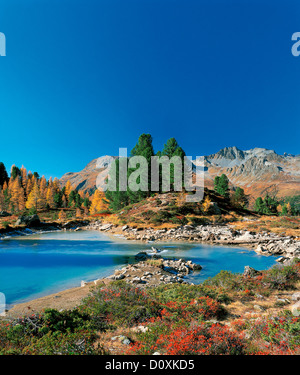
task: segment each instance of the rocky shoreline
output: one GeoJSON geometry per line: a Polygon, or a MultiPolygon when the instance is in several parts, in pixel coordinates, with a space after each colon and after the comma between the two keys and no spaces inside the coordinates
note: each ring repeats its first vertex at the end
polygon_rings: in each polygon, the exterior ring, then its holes
{"type": "Polygon", "coordinates": [[[30,223],[21,222],[14,227],[9,226],[4,229],[0,229],[0,240],[3,239],[18,236],[26,236],[36,234],[46,233],[55,231],[68,230],[75,230],[75,231],[87,226],[89,223],[88,221],[80,220],[74,220],[63,223],[53,222],[49,223],[33,221],[30,223]]]}
{"type": "Polygon", "coordinates": [[[111,224],[104,224],[99,221],[88,224],[87,229],[97,230],[121,236],[128,240],[136,240],[146,242],[156,242],[179,241],[203,243],[214,245],[229,245],[242,246],[252,249],[261,255],[269,256],[273,255],[281,257],[277,260],[284,263],[289,260],[300,256],[300,241],[290,236],[283,237],[271,232],[253,232],[245,230],[237,230],[228,225],[200,225],[196,226],[190,225],[186,225],[170,229],[160,229],[156,230],[152,228],[142,229],[144,228],[134,228],[127,225],[121,227],[111,224]]]}
{"type": "Polygon", "coordinates": [[[40,233],[62,230],[72,230],[76,231],[81,229],[96,230],[121,237],[125,239],[151,243],[156,242],[190,242],[203,243],[213,245],[226,245],[241,246],[249,248],[261,255],[269,256],[273,255],[281,257],[277,260],[283,263],[295,257],[300,257],[300,241],[290,236],[283,237],[271,232],[254,232],[246,230],[237,230],[229,225],[186,225],[169,229],[139,228],[126,225],[122,226],[111,224],[104,224],[100,221],[90,222],[86,220],[73,220],[63,223],[54,222],[48,223],[40,222],[36,214],[28,221],[29,217],[25,217],[28,222],[24,222],[19,219],[16,227],[8,227],[0,230],[0,240],[6,238],[17,236],[25,236],[40,233]]]}
{"type": "MultiPolygon", "coordinates": [[[[216,245],[231,245],[251,248],[259,254],[267,256],[280,256],[277,261],[285,263],[296,257],[300,257],[300,241],[289,236],[283,237],[267,232],[256,233],[245,230],[236,230],[228,225],[204,225],[197,226],[187,225],[176,228],[156,230],[152,228],[145,229],[130,227],[126,225],[122,227],[111,224],[104,224],[98,221],[92,223],[85,221],[76,220],[65,223],[43,223],[32,228],[25,227],[13,228],[6,233],[0,233],[0,239],[6,236],[13,236],[26,235],[56,230],[97,230],[129,240],[141,241],[150,243],[157,242],[192,242],[216,245]]],[[[136,263],[127,265],[120,269],[116,269],[113,275],[90,282],[81,281],[81,287],[74,288],[61,292],[63,296],[68,294],[68,299],[70,306],[78,304],[78,298],[88,294],[91,286],[107,284],[113,280],[122,280],[140,288],[149,287],[172,283],[192,284],[187,280],[187,276],[191,273],[202,269],[201,265],[196,264],[189,260],[177,259],[164,259],[160,254],[160,250],[153,247],[151,251],[142,251],[135,256],[136,263]]],[[[39,309],[45,308],[45,304],[54,307],[57,302],[57,294],[30,301],[31,311],[35,310],[35,305],[39,309]]],[[[19,306],[17,305],[9,311],[13,313],[19,313],[21,308],[26,310],[24,306],[29,306],[25,303],[19,306]]],[[[62,298],[61,303],[65,304],[62,298]]]]}

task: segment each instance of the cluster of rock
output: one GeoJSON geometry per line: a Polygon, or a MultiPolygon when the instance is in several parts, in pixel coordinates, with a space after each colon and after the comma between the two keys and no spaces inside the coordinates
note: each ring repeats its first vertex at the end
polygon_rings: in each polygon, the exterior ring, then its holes
{"type": "MultiPolygon", "coordinates": [[[[191,225],[185,225],[177,228],[165,229],[160,229],[156,230],[152,228],[142,229],[144,228],[133,228],[126,225],[121,228],[121,233],[126,239],[133,240],[137,240],[149,242],[156,241],[184,241],[201,242],[213,244],[228,245],[237,245],[251,247],[258,253],[264,255],[282,255],[281,261],[300,256],[300,241],[295,240],[289,236],[283,237],[271,232],[253,232],[245,230],[237,230],[227,225],[201,225],[197,226],[191,225]]],[[[103,224],[100,222],[94,222],[88,228],[108,232],[118,231],[119,227],[109,224],[103,224]]]]}
{"type": "Polygon", "coordinates": [[[138,284],[138,286],[156,286],[161,284],[176,283],[188,283],[184,278],[191,272],[203,269],[200,265],[196,264],[191,261],[187,261],[182,259],[177,260],[175,259],[164,259],[155,254],[151,256],[145,252],[141,252],[136,255],[136,259],[145,259],[134,264],[130,264],[115,272],[113,275],[106,277],[110,280],[123,280],[131,284],[138,284]],[[161,260],[156,264],[152,264],[146,261],[144,261],[150,258],[161,260]]]}
{"type": "Polygon", "coordinates": [[[290,259],[300,256],[300,241],[296,241],[289,237],[283,238],[276,238],[276,240],[270,239],[262,244],[261,243],[254,249],[258,254],[265,255],[283,255],[277,259],[278,262],[282,262],[284,263],[290,259]]]}
{"type": "Polygon", "coordinates": [[[188,274],[193,271],[202,269],[201,265],[196,264],[194,263],[190,260],[186,261],[182,259],[176,260],[167,259],[162,262],[162,268],[166,270],[170,270],[178,273],[178,275],[182,275],[181,278],[184,275],[188,274]]]}

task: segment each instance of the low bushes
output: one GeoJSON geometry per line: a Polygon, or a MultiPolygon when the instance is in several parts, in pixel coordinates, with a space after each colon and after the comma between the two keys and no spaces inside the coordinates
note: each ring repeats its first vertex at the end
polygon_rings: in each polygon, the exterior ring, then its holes
{"type": "Polygon", "coordinates": [[[157,302],[150,298],[146,293],[146,292],[137,287],[133,287],[121,281],[110,283],[110,286],[99,288],[94,288],[89,297],[84,300],[82,308],[93,317],[103,316],[107,321],[118,325],[129,326],[144,322],[151,317],[159,315],[160,308],[157,302]]]}
{"type": "Polygon", "coordinates": [[[0,354],[106,354],[105,350],[97,344],[99,335],[109,335],[110,331],[130,328],[139,325],[148,327],[142,332],[134,333],[128,354],[153,354],[156,350],[163,354],[179,355],[184,354],[229,354],[233,355],[246,354],[300,354],[300,319],[285,311],[277,316],[244,317],[232,320],[232,316],[227,314],[227,304],[233,301],[241,301],[247,306],[252,306],[248,302],[255,299],[257,295],[264,296],[271,294],[275,290],[282,290],[296,287],[300,279],[300,262],[297,258],[290,265],[278,265],[269,270],[256,273],[251,277],[224,271],[198,285],[176,284],[166,284],[144,290],[121,281],[113,281],[109,285],[95,287],[79,307],[72,310],[59,311],[47,308],[43,313],[9,321],[0,320],[0,354]],[[225,324],[220,323],[229,316],[225,324]]]}
{"type": "Polygon", "coordinates": [[[275,289],[279,289],[279,290],[292,288],[296,281],[300,279],[300,260],[295,260],[293,264],[288,266],[281,265],[279,264],[273,267],[269,270],[263,274],[262,282],[267,283],[270,288],[275,289]]]}
{"type": "Polygon", "coordinates": [[[80,313],[77,309],[60,312],[53,309],[46,309],[43,313],[38,315],[34,314],[30,316],[14,320],[10,322],[0,321],[0,354],[97,354],[106,354],[101,346],[95,346],[94,343],[97,337],[95,332],[97,328],[92,320],[87,315],[80,313]]]}

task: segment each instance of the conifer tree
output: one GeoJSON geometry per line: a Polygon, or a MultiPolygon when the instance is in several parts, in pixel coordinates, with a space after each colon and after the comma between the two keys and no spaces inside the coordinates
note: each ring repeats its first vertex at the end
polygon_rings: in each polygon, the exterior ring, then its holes
{"type": "Polygon", "coordinates": [[[0,185],[0,211],[5,211],[5,198],[2,187],[0,185]]]}
{"type": "Polygon", "coordinates": [[[288,212],[287,206],[285,203],[282,208],[281,215],[282,216],[287,216],[288,212]]]}
{"type": "MultiPolygon", "coordinates": [[[[135,171],[138,169],[140,173],[146,180],[146,191],[139,190],[137,191],[133,191],[128,188],[127,193],[128,198],[131,203],[137,202],[146,197],[151,195],[151,157],[154,156],[154,151],[152,143],[152,136],[149,134],[142,134],[139,138],[137,143],[134,147],[131,152],[131,157],[138,156],[142,156],[146,159],[147,163],[146,169],[144,170],[143,166],[139,166],[135,169],[130,167],[128,170],[128,177],[135,171]]],[[[141,183],[140,178],[141,177],[137,177],[136,183],[141,183]]]]}
{"type": "Polygon", "coordinates": [[[69,195],[68,198],[68,206],[71,207],[75,206],[76,202],[76,192],[73,190],[72,190],[69,195]]]}
{"type": "Polygon", "coordinates": [[[29,171],[27,178],[26,195],[26,197],[28,197],[32,190],[34,185],[35,179],[33,175],[29,171]]]}
{"type": "Polygon", "coordinates": [[[257,213],[262,214],[264,210],[264,203],[262,198],[260,197],[258,197],[255,202],[254,207],[254,209],[257,213]]]}
{"type": "Polygon", "coordinates": [[[10,202],[11,208],[11,212],[20,212],[24,210],[25,208],[25,200],[24,191],[22,187],[20,182],[20,178],[15,178],[11,183],[11,191],[10,189],[11,195],[10,202]]]}
{"type": "Polygon", "coordinates": [[[245,194],[244,189],[237,187],[232,196],[231,201],[234,206],[244,208],[248,206],[249,202],[248,198],[245,194]]]}
{"type": "Polygon", "coordinates": [[[60,190],[58,191],[55,190],[55,186],[53,183],[53,190],[55,193],[54,192],[54,197],[55,207],[58,208],[63,206],[63,202],[62,199],[63,195],[61,191],[60,190]]]}
{"type": "Polygon", "coordinates": [[[62,201],[61,206],[62,207],[66,208],[67,206],[67,201],[65,196],[63,193],[61,200],[62,201]]]}
{"type": "Polygon", "coordinates": [[[215,177],[214,184],[214,189],[217,193],[226,198],[229,198],[229,181],[228,177],[224,174],[223,173],[220,177],[218,176],[215,177]]]}
{"type": "Polygon", "coordinates": [[[25,195],[26,194],[27,186],[27,182],[28,178],[27,176],[27,172],[26,168],[22,165],[21,170],[20,168],[21,176],[21,183],[24,190],[25,195]]]}
{"type": "Polygon", "coordinates": [[[64,210],[60,210],[59,215],[58,217],[60,221],[62,221],[66,219],[66,214],[64,210]]]}
{"type": "Polygon", "coordinates": [[[81,218],[82,217],[82,213],[80,208],[76,208],[76,215],[75,213],[76,217],[77,218],[81,218]]]}
{"type": "MultiPolygon", "coordinates": [[[[176,156],[180,157],[181,161],[181,175],[180,177],[182,181],[182,187],[184,184],[183,174],[184,170],[184,158],[186,155],[184,151],[179,145],[175,138],[171,138],[169,139],[168,139],[162,151],[156,156],[166,156],[170,159],[171,159],[175,156],[176,156]]],[[[173,162],[170,166],[170,186],[171,190],[174,190],[174,182],[175,180],[174,171],[178,169],[176,164],[178,163],[176,161],[174,165],[173,162]]],[[[161,182],[164,177],[160,172],[160,178],[161,182]]]]}
{"type": "Polygon", "coordinates": [[[83,202],[82,205],[83,207],[88,209],[89,208],[91,203],[88,197],[85,197],[83,202]]]}
{"type": "Polygon", "coordinates": [[[45,177],[43,175],[40,180],[39,179],[38,183],[40,194],[40,208],[45,208],[47,204],[47,200],[46,196],[47,192],[47,182],[45,177]]]}
{"type": "Polygon", "coordinates": [[[0,163],[0,187],[2,187],[6,181],[6,183],[7,183],[9,179],[8,176],[5,166],[1,161],[0,163]]]}
{"type": "Polygon", "coordinates": [[[55,177],[53,181],[53,187],[56,192],[60,191],[60,189],[59,180],[55,177]]]}
{"type": "Polygon", "coordinates": [[[3,190],[4,199],[4,203],[3,210],[8,211],[9,211],[10,201],[10,195],[8,187],[8,184],[6,180],[3,185],[2,192],[3,190]]]}
{"type": "Polygon", "coordinates": [[[69,196],[72,190],[72,186],[69,180],[68,180],[65,186],[65,190],[64,193],[66,197],[67,201],[69,198],[69,196]]]}
{"type": "Polygon", "coordinates": [[[13,165],[11,169],[11,178],[14,179],[18,176],[21,177],[21,172],[19,168],[14,165],[13,165]]]}
{"type": "Polygon", "coordinates": [[[211,207],[211,200],[208,195],[205,198],[203,204],[202,202],[202,206],[203,212],[208,213],[211,207]]]}
{"type": "Polygon", "coordinates": [[[99,212],[108,208],[108,205],[105,200],[105,194],[97,189],[94,194],[92,198],[92,204],[91,202],[90,212],[91,214],[95,214],[99,212]]]}
{"type": "Polygon", "coordinates": [[[32,209],[34,208],[36,210],[40,209],[41,205],[41,198],[39,189],[37,181],[35,181],[34,185],[30,193],[26,202],[26,208],[28,209],[32,209]]]}
{"type": "Polygon", "coordinates": [[[50,208],[54,208],[56,207],[55,198],[55,194],[54,189],[52,183],[50,186],[50,183],[47,189],[46,196],[46,200],[47,204],[50,208]]]}

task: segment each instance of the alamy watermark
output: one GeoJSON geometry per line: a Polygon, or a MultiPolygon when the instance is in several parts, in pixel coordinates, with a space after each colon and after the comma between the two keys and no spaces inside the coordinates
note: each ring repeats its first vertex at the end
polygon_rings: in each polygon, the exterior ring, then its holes
{"type": "MultiPolygon", "coordinates": [[[[141,191],[163,192],[174,191],[181,191],[184,189],[189,192],[194,192],[186,197],[186,202],[199,202],[203,199],[204,193],[204,157],[196,157],[197,162],[193,164],[191,156],[184,156],[183,160],[180,156],[174,156],[170,158],[167,156],[152,156],[150,162],[144,157],[139,155],[130,157],[127,156],[127,148],[119,148],[119,157],[111,163],[109,173],[107,179],[103,179],[103,174],[99,173],[96,182],[97,189],[104,191],[127,191],[128,187],[132,192],[141,191]],[[129,169],[131,173],[128,173],[129,169]]],[[[97,169],[104,166],[97,163],[97,169]]]]}
{"type": "Polygon", "coordinates": [[[6,312],[6,299],[4,294],[0,292],[0,316],[5,316],[6,312]]]}
{"type": "Polygon", "coordinates": [[[0,32],[0,56],[6,56],[6,38],[4,33],[0,32]]]}
{"type": "Polygon", "coordinates": [[[298,57],[300,54],[300,32],[294,32],[291,39],[297,42],[292,45],[291,51],[293,55],[293,56],[298,57]]]}

